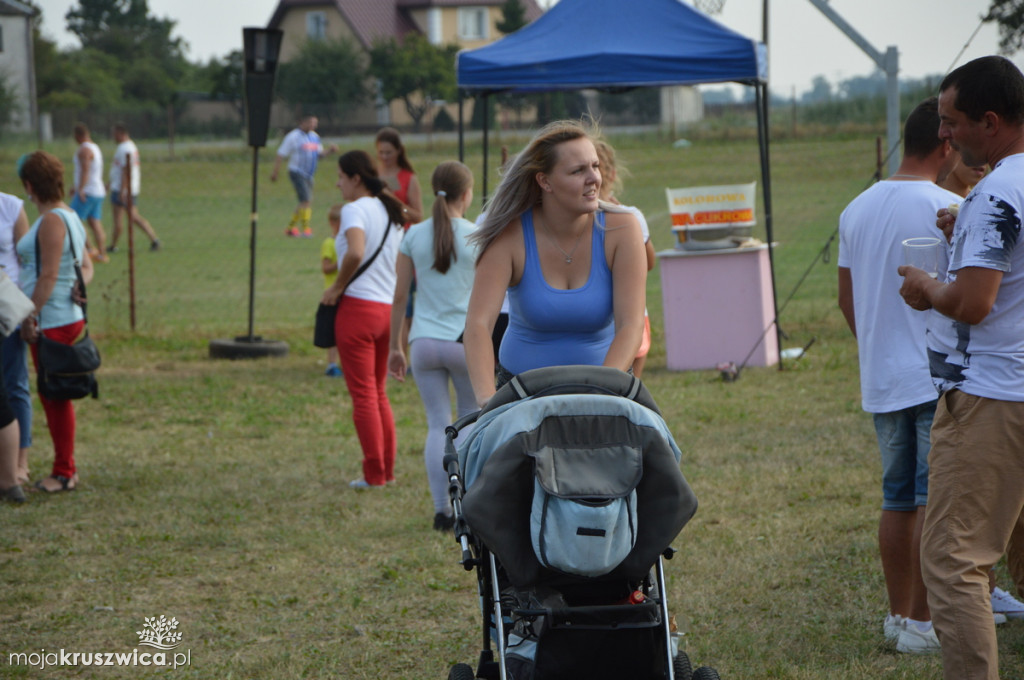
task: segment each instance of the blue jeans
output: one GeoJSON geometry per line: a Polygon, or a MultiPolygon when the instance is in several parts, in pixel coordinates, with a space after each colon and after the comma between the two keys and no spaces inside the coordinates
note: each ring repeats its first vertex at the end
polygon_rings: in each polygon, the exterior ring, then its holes
{"type": "Polygon", "coordinates": [[[927,504],[928,486],[928,456],[930,449],[930,433],[937,401],[932,401],[893,412],[872,414],[881,456],[882,468],[883,510],[898,511],[912,511],[927,504]]]}
{"type": "Polygon", "coordinates": [[[312,196],[313,181],[312,177],[293,171],[289,171],[289,177],[296,192],[299,203],[307,203],[311,202],[312,196]]]}
{"type": "Polygon", "coordinates": [[[20,335],[20,330],[15,330],[0,343],[0,357],[2,364],[4,387],[11,407],[19,424],[20,432],[20,448],[29,448],[32,443],[32,408],[26,357],[26,346],[20,335]]]}

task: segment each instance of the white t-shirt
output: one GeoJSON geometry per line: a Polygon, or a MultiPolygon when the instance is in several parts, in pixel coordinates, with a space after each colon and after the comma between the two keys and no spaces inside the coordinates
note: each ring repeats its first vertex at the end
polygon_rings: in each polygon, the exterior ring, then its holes
{"type": "Polygon", "coordinates": [[[479,250],[468,243],[468,238],[475,230],[475,225],[464,218],[452,218],[455,248],[449,269],[443,274],[434,269],[433,230],[433,218],[411,226],[401,243],[400,252],[411,258],[415,268],[417,287],[415,308],[409,338],[411,342],[419,337],[455,341],[464,330],[467,310],[475,273],[475,261],[479,250]]]}
{"type": "MultiPolygon", "coordinates": [[[[396,281],[396,259],[403,232],[401,225],[392,224],[387,233],[387,241],[379,254],[370,267],[350,283],[344,295],[366,300],[391,304],[393,300],[396,281]]],[[[381,200],[375,197],[362,197],[343,206],[341,213],[341,226],[335,242],[339,268],[349,245],[345,235],[349,229],[362,229],[365,235],[365,247],[362,262],[366,262],[376,252],[382,241],[389,222],[387,212],[381,200]]]]}
{"type": "Polygon", "coordinates": [[[14,225],[23,207],[23,201],[15,196],[0,192],[0,267],[14,282],[18,283],[19,273],[19,264],[15,249],[14,230],[14,225]]]}
{"type": "Polygon", "coordinates": [[[625,209],[635,216],[639,222],[641,227],[643,238],[645,245],[650,239],[650,233],[648,224],[641,210],[634,206],[630,206],[622,205],[621,207],[625,209]]]}
{"type": "Polygon", "coordinates": [[[103,197],[107,194],[102,180],[103,170],[103,159],[101,150],[94,142],[86,141],[80,145],[79,150],[84,148],[91,151],[93,157],[89,167],[88,176],[83,179],[81,175],[81,160],[77,151],[73,157],[74,171],[74,186],[76,190],[80,188],[84,189],[84,195],[91,197],[103,197]]]}
{"type": "Polygon", "coordinates": [[[1024,249],[1020,242],[1022,217],[1024,213],[1024,154],[1015,154],[997,163],[992,172],[978,183],[962,204],[953,232],[948,281],[954,281],[958,270],[969,266],[1002,271],[1003,275],[992,310],[979,324],[971,325],[954,321],[932,310],[928,324],[928,347],[931,373],[938,389],[943,392],[954,388],[976,396],[1007,401],[1024,401],[1024,249]]]}
{"type": "Polygon", "coordinates": [[[850,269],[859,355],[862,407],[867,412],[883,414],[935,400],[937,395],[929,374],[925,335],[928,314],[909,308],[898,293],[903,279],[896,271],[904,262],[902,240],[910,238],[928,236],[943,238],[935,224],[936,212],[961,198],[929,181],[887,181],[876,183],[851,202],[840,216],[838,266],[850,269]]]}
{"type": "MultiPolygon", "coordinates": [[[[629,206],[623,205],[621,207],[627,210],[637,218],[641,227],[643,239],[645,246],[650,240],[650,233],[648,224],[641,210],[634,206],[629,206]]],[[[649,316],[647,307],[645,305],[645,317],[649,316]]]]}
{"type": "Polygon", "coordinates": [[[129,139],[119,144],[116,149],[111,163],[110,180],[110,189],[112,194],[120,193],[125,166],[131,168],[131,190],[133,196],[139,196],[141,185],[141,179],[140,162],[138,149],[134,142],[129,139]]]}

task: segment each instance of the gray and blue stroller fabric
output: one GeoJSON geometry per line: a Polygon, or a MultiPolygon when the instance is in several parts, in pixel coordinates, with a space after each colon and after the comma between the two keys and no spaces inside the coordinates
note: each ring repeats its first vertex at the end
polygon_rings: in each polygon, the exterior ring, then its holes
{"type": "Polygon", "coordinates": [[[651,397],[635,378],[619,371],[598,367],[564,367],[531,371],[516,378],[493,398],[458,451],[465,489],[463,512],[471,531],[496,556],[514,588],[532,588],[552,577],[621,577],[628,580],[642,579],[696,511],[697,502],[679,467],[681,453],[651,397]]]}

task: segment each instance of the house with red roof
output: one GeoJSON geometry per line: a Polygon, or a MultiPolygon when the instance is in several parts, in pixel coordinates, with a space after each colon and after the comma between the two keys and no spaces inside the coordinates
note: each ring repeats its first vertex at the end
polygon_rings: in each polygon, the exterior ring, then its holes
{"type": "MultiPolygon", "coordinates": [[[[392,38],[399,40],[410,34],[422,34],[433,45],[457,44],[462,48],[476,48],[493,42],[504,35],[495,26],[503,19],[502,6],[505,0],[280,0],[267,26],[282,30],[284,34],[280,56],[281,62],[286,62],[297,54],[306,40],[346,40],[368,51],[376,40],[392,38]]],[[[377,123],[405,124],[409,119],[403,107],[393,101],[387,121],[377,116],[377,123]]],[[[533,21],[543,13],[536,0],[522,0],[526,22],[533,21]]]]}

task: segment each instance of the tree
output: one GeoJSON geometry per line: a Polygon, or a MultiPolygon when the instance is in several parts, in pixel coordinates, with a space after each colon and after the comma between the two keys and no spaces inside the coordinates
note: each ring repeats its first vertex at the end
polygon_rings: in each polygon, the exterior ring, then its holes
{"type": "Polygon", "coordinates": [[[171,36],[176,21],[167,18],[161,19],[150,16],[147,0],[79,0],[79,5],[70,9],[65,16],[68,30],[78,37],[84,49],[92,47],[114,57],[127,64],[136,61],[141,54],[151,57],[166,66],[182,61],[185,45],[182,40],[171,36]]]}
{"type": "Polygon", "coordinates": [[[377,41],[370,51],[370,73],[380,80],[382,97],[389,102],[396,99],[402,99],[417,130],[432,101],[453,99],[456,92],[455,69],[455,56],[459,49],[456,45],[434,46],[422,35],[415,34],[406,37],[404,43],[400,44],[393,38],[377,41]]]}
{"type": "Polygon", "coordinates": [[[79,5],[71,8],[65,16],[68,30],[78,37],[84,49],[93,49],[116,60],[119,77],[124,81],[124,95],[137,102],[150,101],[166,106],[176,100],[177,80],[184,74],[187,64],[183,52],[186,44],[180,39],[172,36],[175,21],[166,18],[160,19],[150,16],[147,0],[79,0],[79,5]]]}
{"type": "Polygon", "coordinates": [[[0,73],[0,130],[10,122],[13,115],[19,104],[20,99],[16,92],[14,85],[10,83],[6,74],[0,73]]]}
{"type": "Polygon", "coordinates": [[[818,103],[831,101],[833,94],[832,86],[826,78],[822,75],[817,75],[812,80],[812,86],[810,90],[804,93],[801,97],[801,101],[806,104],[809,103],[818,103]]]}
{"type": "Polygon", "coordinates": [[[342,112],[369,100],[370,94],[362,54],[351,42],[343,40],[308,40],[303,43],[297,56],[279,67],[276,89],[278,95],[291,106],[324,119],[328,124],[342,112]]]}
{"type": "Polygon", "coordinates": [[[989,9],[983,20],[987,22],[997,22],[1000,36],[1000,50],[1005,54],[1010,54],[1024,47],[1024,0],[992,0],[989,9]]]}
{"type": "Polygon", "coordinates": [[[506,35],[517,31],[528,23],[525,16],[525,8],[520,0],[505,0],[501,8],[502,19],[495,24],[498,31],[506,35]]]}
{"type": "Polygon", "coordinates": [[[870,76],[855,76],[840,82],[838,88],[842,99],[851,99],[860,97],[885,96],[887,81],[886,75],[881,70],[876,68],[870,76]]]}
{"type": "Polygon", "coordinates": [[[118,77],[118,62],[113,58],[94,49],[82,49],[71,53],[56,52],[48,73],[37,81],[38,98],[40,109],[68,109],[100,111],[123,107],[125,102],[121,81],[118,77]]]}
{"type": "MultiPolygon", "coordinates": [[[[520,0],[506,0],[501,7],[501,20],[496,23],[497,30],[507,35],[518,30],[527,24],[525,16],[525,9],[520,0]]],[[[504,108],[514,111],[516,116],[517,124],[521,125],[523,112],[528,106],[539,106],[539,100],[536,94],[525,96],[515,93],[505,93],[497,95],[497,102],[504,108]]]]}
{"type": "Polygon", "coordinates": [[[234,50],[221,59],[214,58],[209,60],[205,65],[196,65],[191,69],[186,82],[186,89],[205,93],[215,100],[231,102],[236,109],[239,116],[244,118],[244,54],[242,50],[234,50]]]}

